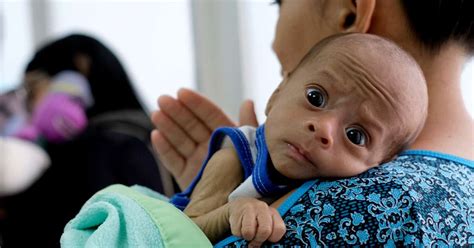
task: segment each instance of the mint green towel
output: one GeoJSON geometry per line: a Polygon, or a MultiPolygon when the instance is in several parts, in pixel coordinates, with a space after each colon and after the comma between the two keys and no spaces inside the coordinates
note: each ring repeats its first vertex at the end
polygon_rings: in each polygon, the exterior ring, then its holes
{"type": "Polygon", "coordinates": [[[146,188],[137,186],[131,187],[120,185],[113,185],[100,191],[85,203],[78,215],[67,224],[61,239],[61,247],[161,247],[165,248],[174,247],[212,247],[212,245],[201,230],[183,213],[167,202],[166,198],[146,188]]]}

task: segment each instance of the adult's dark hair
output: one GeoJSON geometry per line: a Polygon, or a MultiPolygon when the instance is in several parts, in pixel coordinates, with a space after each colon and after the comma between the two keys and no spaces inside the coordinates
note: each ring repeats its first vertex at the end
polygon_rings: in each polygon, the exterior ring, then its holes
{"type": "Polygon", "coordinates": [[[444,44],[452,40],[458,42],[465,46],[469,54],[474,54],[474,1],[470,0],[402,0],[402,5],[408,17],[409,24],[415,34],[425,47],[433,51],[437,51],[444,44]]]}
{"type": "Polygon", "coordinates": [[[94,105],[87,109],[87,116],[92,117],[107,112],[122,110],[143,110],[134,91],[128,76],[125,71],[122,65],[113,53],[99,41],[89,36],[78,34],[73,34],[47,44],[38,50],[27,66],[25,72],[40,70],[52,76],[64,70],[69,70],[80,71],[75,62],[79,54],[87,56],[90,61],[89,72],[87,76],[94,99],[94,105]]]}

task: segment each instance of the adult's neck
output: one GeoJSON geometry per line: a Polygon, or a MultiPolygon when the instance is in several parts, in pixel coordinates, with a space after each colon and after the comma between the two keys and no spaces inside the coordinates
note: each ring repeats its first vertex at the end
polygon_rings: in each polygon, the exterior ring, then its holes
{"type": "Polygon", "coordinates": [[[474,122],[467,110],[463,101],[461,89],[461,76],[467,57],[464,49],[456,44],[447,44],[439,53],[434,54],[423,52],[412,52],[420,65],[425,75],[427,82],[429,99],[428,116],[425,126],[420,134],[411,147],[411,149],[426,149],[454,155],[469,159],[474,160],[474,122]]]}

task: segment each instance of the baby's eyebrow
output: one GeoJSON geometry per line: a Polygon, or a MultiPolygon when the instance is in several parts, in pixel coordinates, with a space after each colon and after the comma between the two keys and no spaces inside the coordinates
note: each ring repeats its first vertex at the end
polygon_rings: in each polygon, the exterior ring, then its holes
{"type": "Polygon", "coordinates": [[[333,81],[331,82],[339,81],[335,75],[329,71],[327,70],[320,70],[322,71],[318,71],[317,75],[326,79],[326,80],[333,81]]]}
{"type": "Polygon", "coordinates": [[[374,135],[375,136],[379,136],[383,131],[384,124],[374,115],[369,113],[372,113],[377,112],[372,110],[374,108],[373,106],[373,102],[372,104],[368,102],[365,102],[361,104],[359,111],[359,115],[364,127],[364,128],[368,129],[369,134],[373,140],[374,135]]]}
{"type": "Polygon", "coordinates": [[[353,91],[354,87],[351,83],[347,84],[349,83],[345,80],[352,80],[354,79],[349,79],[341,76],[334,73],[329,70],[319,70],[316,75],[320,78],[322,78],[322,82],[326,82],[327,84],[327,89],[329,94],[332,95],[344,95],[351,94],[353,91]]]}

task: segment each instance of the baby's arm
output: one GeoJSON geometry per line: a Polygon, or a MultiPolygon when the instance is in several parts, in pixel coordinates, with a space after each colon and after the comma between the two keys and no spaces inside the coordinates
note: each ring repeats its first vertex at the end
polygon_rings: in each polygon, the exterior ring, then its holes
{"type": "Polygon", "coordinates": [[[184,211],[203,231],[212,242],[216,242],[220,237],[229,232],[229,219],[227,202],[228,196],[243,180],[243,173],[238,156],[233,148],[223,148],[215,153],[209,161],[203,173],[202,177],[196,186],[190,198],[191,201],[184,211]]]}
{"type": "Polygon", "coordinates": [[[194,190],[191,196],[191,201],[185,211],[185,212],[203,231],[210,240],[215,243],[231,230],[232,234],[253,242],[249,244],[259,246],[266,240],[273,242],[279,241],[286,231],[285,225],[281,217],[275,208],[268,206],[265,202],[252,198],[240,198],[228,203],[228,195],[242,182],[243,178],[241,165],[235,150],[231,148],[222,149],[215,153],[208,163],[201,179],[194,190]]]}

